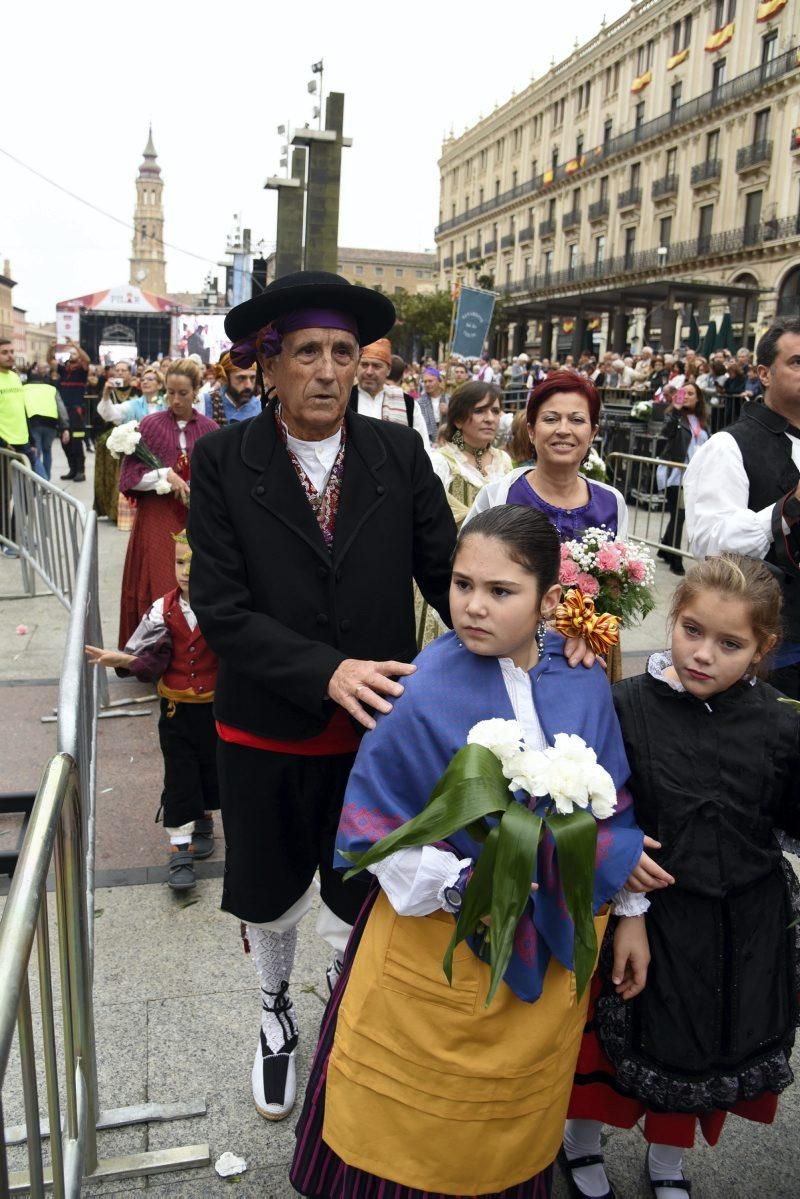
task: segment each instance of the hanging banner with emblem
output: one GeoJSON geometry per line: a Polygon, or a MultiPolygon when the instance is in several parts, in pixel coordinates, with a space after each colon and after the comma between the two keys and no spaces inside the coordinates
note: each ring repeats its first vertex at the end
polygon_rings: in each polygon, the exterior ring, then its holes
{"type": "Polygon", "coordinates": [[[491,322],[496,299],[495,293],[479,289],[462,286],[458,296],[454,325],[454,334],[451,353],[468,358],[478,358],[482,353],[491,322]]]}

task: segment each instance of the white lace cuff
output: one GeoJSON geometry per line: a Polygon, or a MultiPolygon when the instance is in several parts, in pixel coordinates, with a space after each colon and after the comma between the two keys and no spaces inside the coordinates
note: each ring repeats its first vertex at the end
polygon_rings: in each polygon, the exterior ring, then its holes
{"type": "Polygon", "coordinates": [[[646,895],[629,891],[623,887],[612,899],[612,914],[619,917],[634,917],[643,916],[650,907],[650,902],[646,895]]]}
{"type": "Polygon", "coordinates": [[[380,862],[369,867],[369,871],[374,874],[398,915],[405,916],[424,916],[441,909],[449,910],[444,899],[444,891],[456,882],[462,869],[472,864],[471,859],[460,860],[452,853],[433,846],[400,849],[380,862]]]}

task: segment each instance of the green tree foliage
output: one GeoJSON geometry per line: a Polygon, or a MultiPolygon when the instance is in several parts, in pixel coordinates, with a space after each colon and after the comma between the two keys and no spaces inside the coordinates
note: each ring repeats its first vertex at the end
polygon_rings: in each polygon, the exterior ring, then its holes
{"type": "Polygon", "coordinates": [[[446,344],[449,338],[452,313],[452,301],[448,291],[412,294],[401,290],[390,297],[397,311],[397,321],[389,336],[395,350],[407,360],[411,358],[416,340],[417,352],[420,356],[427,354],[437,355],[439,343],[446,344]]]}

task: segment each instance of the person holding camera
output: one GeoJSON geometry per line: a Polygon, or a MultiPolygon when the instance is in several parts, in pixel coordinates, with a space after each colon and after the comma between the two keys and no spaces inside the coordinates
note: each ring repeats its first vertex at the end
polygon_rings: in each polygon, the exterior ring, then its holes
{"type": "Polygon", "coordinates": [[[84,398],[90,363],[88,353],[70,338],[66,338],[69,357],[63,364],[56,361],[56,344],[51,345],[48,354],[48,362],[57,375],[57,386],[67,411],[70,436],[64,447],[69,469],[60,479],[80,482],[85,480],[85,454],[84,450],[85,428],[84,398]]]}

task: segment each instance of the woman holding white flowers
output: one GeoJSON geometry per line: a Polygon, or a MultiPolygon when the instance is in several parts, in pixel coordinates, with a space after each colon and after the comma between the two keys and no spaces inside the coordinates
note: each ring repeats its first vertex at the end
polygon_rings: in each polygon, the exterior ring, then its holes
{"type": "MultiPolygon", "coordinates": [[[[485,746],[503,763],[505,806],[518,820],[544,820],[544,835],[521,873],[522,907],[513,914],[505,969],[493,999],[485,943],[497,944],[502,924],[481,917],[453,955],[451,986],[443,973],[443,958],[463,903],[468,911],[471,882],[484,875],[493,828],[484,841],[468,816],[442,841],[396,850],[369,867],[378,883],[351,936],[343,971],[326,1013],[301,1119],[291,1180],[299,1194],[330,1199],[470,1196],[545,1199],[550,1187],[587,1007],[588,990],[579,997],[573,967],[582,951],[570,913],[570,882],[560,871],[556,837],[547,821],[580,809],[583,826],[592,829],[584,897],[591,941],[602,935],[610,902],[623,916],[616,944],[621,994],[636,995],[647,955],[640,918],[626,918],[626,880],[642,863],[642,834],[635,825],[625,785],[629,771],[606,679],[600,667],[571,672],[563,655],[563,639],[544,630],[560,599],[558,538],[550,522],[536,510],[500,506],[476,517],[462,530],[454,560],[450,599],[454,628],[421,653],[401,697],[362,742],[348,785],[337,840],[342,868],[422,812],[442,776],[469,740],[485,746]]],[[[461,820],[461,791],[450,812],[461,820]]]]}
{"type": "Polygon", "coordinates": [[[169,367],[166,378],[167,408],[144,417],[139,427],[142,442],[162,465],[154,469],[133,452],[126,454],[120,474],[120,491],[137,502],[137,514],[126,554],[121,593],[119,645],[122,649],[129,641],[144,614],[156,598],[166,593],[172,584],[174,571],[174,549],[171,536],[185,528],[190,488],[190,465],[193,448],[200,437],[218,428],[217,424],[194,409],[193,404],[202,381],[201,368],[189,359],[177,361],[169,367]]]}

